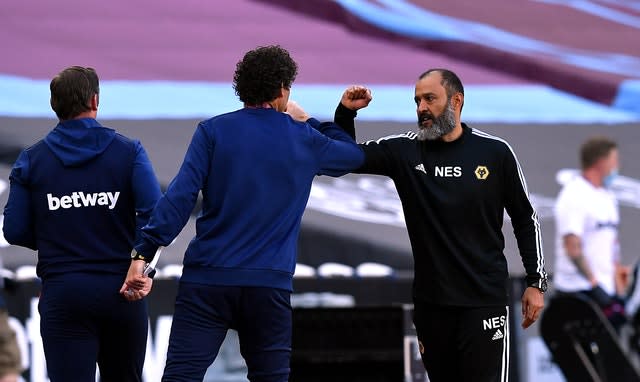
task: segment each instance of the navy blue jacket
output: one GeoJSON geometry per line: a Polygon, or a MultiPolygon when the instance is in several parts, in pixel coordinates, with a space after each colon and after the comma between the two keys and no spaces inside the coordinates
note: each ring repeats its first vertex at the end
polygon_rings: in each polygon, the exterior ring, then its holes
{"type": "Polygon", "coordinates": [[[135,240],[136,228],[144,225],[161,194],[157,179],[145,151],[139,141],[129,139],[99,124],[96,120],[88,118],[61,122],[42,140],[21,152],[11,171],[9,198],[4,210],[4,236],[9,243],[38,250],[37,274],[43,279],[68,272],[94,272],[126,274],[130,263],[130,253],[135,240]]]}
{"type": "Polygon", "coordinates": [[[296,122],[288,115],[272,109],[246,108],[202,121],[197,127],[180,170],[157,205],[148,224],[142,231],[142,241],[136,243],[136,250],[147,258],[152,258],[157,247],[170,244],[187,222],[201,190],[203,197],[202,210],[196,221],[196,234],[185,252],[182,280],[192,282],[217,285],[270,287],[291,290],[296,259],[297,241],[301,220],[310,192],[313,179],[316,175],[340,176],[362,165],[364,160],[363,152],[352,138],[333,123],[321,123],[313,119],[306,123],[296,122]]]}

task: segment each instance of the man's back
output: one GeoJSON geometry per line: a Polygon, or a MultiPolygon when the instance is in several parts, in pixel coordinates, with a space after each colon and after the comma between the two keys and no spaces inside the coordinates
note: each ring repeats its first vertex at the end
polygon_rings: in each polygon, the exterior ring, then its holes
{"type": "Polygon", "coordinates": [[[176,218],[152,219],[145,231],[162,227],[162,240],[172,237],[183,227],[170,223],[176,219],[184,224],[188,218],[186,211],[192,211],[199,189],[203,196],[202,210],[196,222],[196,235],[185,252],[183,280],[218,285],[269,286],[289,290],[295,265],[297,241],[301,218],[308,199],[314,175],[342,175],[362,163],[362,152],[351,138],[335,125],[329,123],[321,124],[312,118],[308,123],[296,122],[289,115],[270,108],[254,108],[248,107],[203,121],[197,127],[179,173],[169,186],[164,199],[159,205],[160,212],[166,209],[176,214],[176,218]]]}
{"type": "Polygon", "coordinates": [[[218,266],[233,267],[249,262],[256,266],[283,267],[287,270],[291,264],[283,264],[281,260],[292,261],[290,255],[277,260],[278,255],[288,255],[295,251],[300,217],[308,199],[312,180],[319,170],[318,152],[313,147],[316,134],[308,125],[293,121],[289,116],[271,109],[244,109],[214,118],[201,125],[213,142],[210,173],[203,188],[203,212],[198,218],[196,238],[189,247],[185,260],[185,266],[200,262],[202,258],[190,257],[191,251],[202,251],[215,254],[215,261],[218,266]]]}
{"type": "Polygon", "coordinates": [[[141,206],[145,206],[147,210],[153,206],[160,193],[155,176],[147,171],[134,168],[141,167],[140,156],[146,157],[140,143],[118,134],[114,130],[103,127],[94,119],[85,118],[61,122],[45,138],[21,153],[11,174],[11,178],[14,188],[5,212],[7,223],[5,234],[10,241],[16,244],[25,245],[38,250],[38,275],[43,278],[74,271],[124,274],[129,266],[129,254],[135,238],[136,222],[136,211],[142,212],[141,206]]]}

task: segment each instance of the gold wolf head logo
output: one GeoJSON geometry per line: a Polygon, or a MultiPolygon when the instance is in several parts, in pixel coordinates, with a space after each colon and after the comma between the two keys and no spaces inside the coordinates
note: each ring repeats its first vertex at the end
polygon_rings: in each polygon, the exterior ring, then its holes
{"type": "Polygon", "coordinates": [[[475,170],[474,173],[478,180],[486,180],[490,173],[487,167],[479,165],[475,170]]]}

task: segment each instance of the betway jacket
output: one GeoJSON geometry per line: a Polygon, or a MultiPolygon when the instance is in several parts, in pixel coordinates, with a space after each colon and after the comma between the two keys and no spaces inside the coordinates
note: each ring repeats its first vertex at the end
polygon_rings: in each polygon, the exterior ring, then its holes
{"type": "Polygon", "coordinates": [[[363,153],[353,139],[333,123],[321,123],[311,118],[307,123],[296,122],[288,115],[272,109],[244,108],[199,123],[180,169],[156,207],[148,224],[142,231],[142,240],[137,243],[136,250],[147,259],[152,258],[158,246],[166,246],[177,236],[187,222],[196,203],[198,193],[202,191],[203,203],[196,222],[196,233],[185,253],[182,281],[225,286],[258,286],[291,290],[296,258],[297,241],[302,215],[309,197],[313,178],[317,175],[340,176],[361,165],[364,159],[363,153]]]}
{"type": "Polygon", "coordinates": [[[134,243],[137,229],[146,223],[150,212],[160,197],[161,192],[150,162],[141,144],[99,124],[96,120],[88,118],[61,122],[42,140],[21,152],[11,171],[9,198],[4,210],[3,234],[9,243],[30,248],[38,251],[37,273],[42,279],[70,272],[90,272],[126,274],[130,264],[130,253],[134,243]]]}

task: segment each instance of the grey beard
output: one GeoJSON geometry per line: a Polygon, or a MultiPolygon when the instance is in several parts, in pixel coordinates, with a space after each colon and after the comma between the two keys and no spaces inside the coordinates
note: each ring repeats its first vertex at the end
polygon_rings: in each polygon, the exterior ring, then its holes
{"type": "Polygon", "coordinates": [[[456,124],[453,106],[449,103],[447,107],[441,115],[433,120],[431,127],[427,128],[420,125],[417,132],[417,139],[421,141],[430,140],[436,140],[447,134],[453,130],[456,124]]]}

